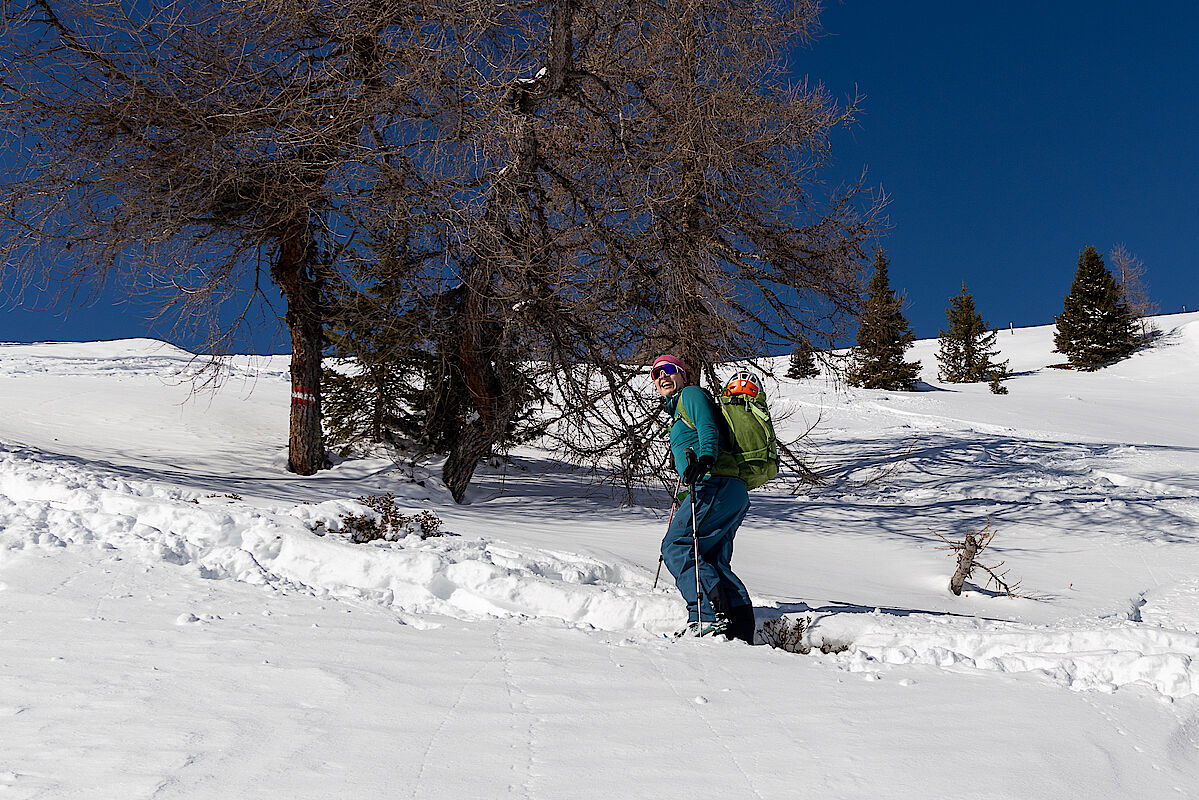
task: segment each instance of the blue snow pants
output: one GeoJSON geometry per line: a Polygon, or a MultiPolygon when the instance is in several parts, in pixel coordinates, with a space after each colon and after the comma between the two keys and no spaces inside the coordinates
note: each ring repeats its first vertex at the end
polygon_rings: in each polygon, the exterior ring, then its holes
{"type": "Polygon", "coordinates": [[[696,562],[693,546],[692,509],[690,498],[685,498],[669,526],[661,548],[663,559],[687,605],[689,621],[697,621],[701,610],[703,620],[713,620],[716,610],[728,615],[732,607],[751,605],[747,589],[730,567],[734,537],[749,508],[749,499],[746,484],[738,478],[710,476],[695,486],[695,502],[699,549],[699,576],[703,596],[697,605],[695,572],[696,562]]]}

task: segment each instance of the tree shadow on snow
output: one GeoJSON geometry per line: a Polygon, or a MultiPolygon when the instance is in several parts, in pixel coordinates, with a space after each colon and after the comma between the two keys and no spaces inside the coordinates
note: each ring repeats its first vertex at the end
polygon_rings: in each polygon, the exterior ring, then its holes
{"type": "MultiPolygon", "coordinates": [[[[769,531],[772,521],[811,535],[870,535],[938,543],[937,533],[953,538],[992,522],[992,526],[1052,528],[1077,534],[1113,534],[1157,542],[1196,542],[1193,517],[1183,508],[1196,498],[1189,473],[1172,479],[1156,470],[1146,478],[1115,476],[1122,486],[1110,480],[1112,462],[1129,455],[1126,443],[1078,443],[1025,439],[991,433],[925,433],[907,443],[887,437],[844,441],[836,446],[847,455],[834,466],[832,480],[800,497],[765,492],[753,494],[750,524],[769,531]]],[[[1136,445],[1136,453],[1151,462],[1196,452],[1199,448],[1136,445]]],[[[1000,537],[992,550],[1017,552],[1000,537]]]]}
{"type": "Polygon", "coordinates": [[[754,608],[758,624],[792,614],[879,614],[897,617],[923,616],[972,619],[1001,622],[1010,621],[1005,619],[981,616],[977,614],[888,606],[869,606],[851,603],[832,602],[816,606],[803,602],[781,603],[769,607],[759,606],[754,608]]]}

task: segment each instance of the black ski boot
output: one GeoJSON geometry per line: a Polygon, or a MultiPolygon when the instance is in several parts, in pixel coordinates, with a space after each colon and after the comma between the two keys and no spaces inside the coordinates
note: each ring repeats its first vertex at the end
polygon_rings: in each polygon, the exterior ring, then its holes
{"type": "Polygon", "coordinates": [[[725,636],[730,639],[737,639],[753,646],[756,632],[756,620],[752,604],[730,607],[728,614],[728,626],[724,632],[725,636]]]}

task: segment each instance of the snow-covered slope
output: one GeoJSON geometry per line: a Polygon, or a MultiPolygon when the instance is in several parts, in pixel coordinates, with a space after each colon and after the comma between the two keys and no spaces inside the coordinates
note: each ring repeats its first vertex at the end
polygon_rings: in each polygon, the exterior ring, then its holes
{"type": "Polygon", "coordinates": [[[769,487],[756,493],[733,562],[750,588],[761,624],[780,617],[807,621],[812,641],[849,645],[843,653],[802,655],[733,643],[664,639],[683,614],[672,586],[653,586],[664,508],[625,508],[546,452],[524,449],[510,468],[482,472],[466,506],[454,506],[434,475],[417,472],[418,484],[384,458],[349,461],[310,479],[285,473],[287,365],[282,359],[238,359],[216,391],[201,387],[192,355],[152,340],[0,346],[0,797],[220,798],[267,795],[297,798],[688,797],[1054,798],[1191,796],[1199,774],[1199,548],[1199,313],[1158,318],[1163,335],[1151,347],[1097,374],[1056,370],[1051,327],[1001,331],[998,342],[1014,373],[1007,396],[990,395],[985,385],[937,385],[934,340],[916,344],[931,392],[855,391],[820,377],[769,388],[784,431],[813,429],[807,452],[829,480],[797,497],[769,487]],[[437,512],[453,536],[358,545],[327,529],[364,508],[353,498],[386,491],[404,508],[437,512]],[[998,533],[991,550],[1024,596],[1012,599],[973,583],[957,598],[945,589],[953,564],[937,533],[952,538],[988,524],[998,533]]]}

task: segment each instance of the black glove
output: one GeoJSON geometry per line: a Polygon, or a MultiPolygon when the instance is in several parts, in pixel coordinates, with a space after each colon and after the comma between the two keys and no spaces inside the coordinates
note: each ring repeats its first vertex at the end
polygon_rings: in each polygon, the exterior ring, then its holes
{"type": "Polygon", "coordinates": [[[690,461],[683,474],[683,483],[687,485],[692,485],[710,471],[714,464],[715,460],[712,456],[706,454],[699,457],[698,460],[690,461]]]}

